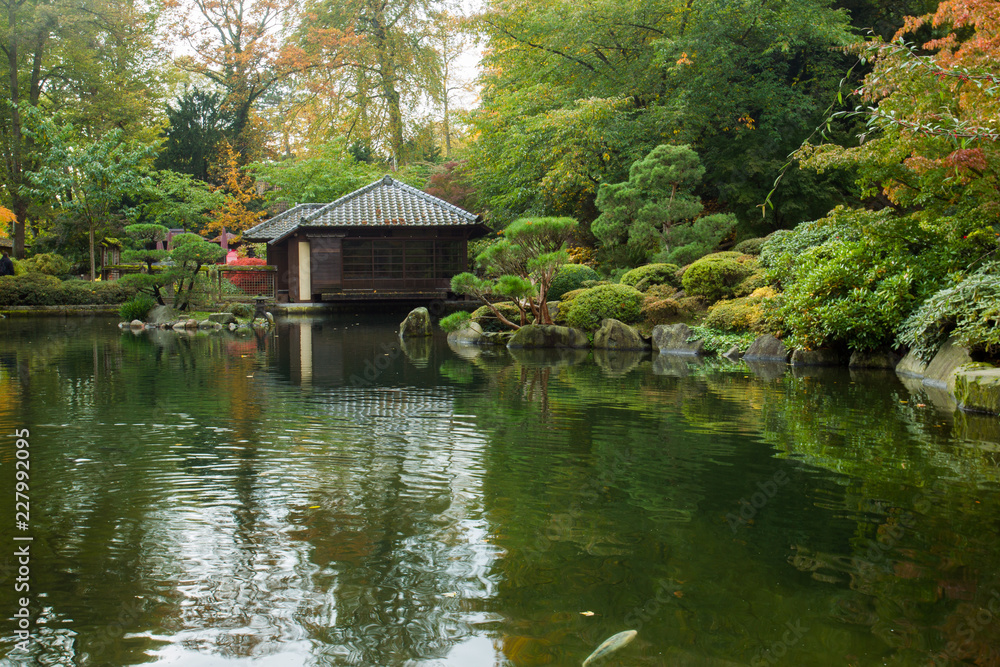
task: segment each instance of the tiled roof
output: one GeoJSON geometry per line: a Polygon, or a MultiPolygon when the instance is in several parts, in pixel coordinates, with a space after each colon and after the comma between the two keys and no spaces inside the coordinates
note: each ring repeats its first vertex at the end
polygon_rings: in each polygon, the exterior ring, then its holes
{"type": "Polygon", "coordinates": [[[298,227],[386,226],[390,225],[419,226],[460,226],[477,224],[481,218],[449,203],[396,180],[388,176],[381,179],[326,205],[307,204],[299,206],[260,224],[244,233],[244,238],[260,239],[276,242],[298,227]],[[312,207],[308,211],[300,210],[304,207],[312,207]]]}
{"type": "Polygon", "coordinates": [[[264,221],[243,233],[244,240],[259,241],[269,241],[283,236],[298,227],[303,218],[323,208],[326,204],[309,203],[298,205],[282,213],[272,217],[264,221]]]}

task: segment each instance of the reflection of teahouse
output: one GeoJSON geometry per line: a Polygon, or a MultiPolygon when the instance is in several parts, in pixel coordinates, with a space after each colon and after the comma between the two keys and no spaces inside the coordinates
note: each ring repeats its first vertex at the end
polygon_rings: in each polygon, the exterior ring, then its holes
{"type": "Polygon", "coordinates": [[[386,177],[328,204],[302,204],[273,217],[245,232],[242,240],[249,242],[267,242],[267,264],[277,266],[278,296],[294,302],[353,299],[436,298],[447,294],[452,276],[467,269],[467,241],[488,232],[479,217],[390,177],[386,177]]]}

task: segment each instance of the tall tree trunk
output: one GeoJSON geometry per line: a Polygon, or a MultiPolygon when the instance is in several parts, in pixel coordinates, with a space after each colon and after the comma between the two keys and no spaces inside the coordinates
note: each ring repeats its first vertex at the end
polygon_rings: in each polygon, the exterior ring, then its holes
{"type": "Polygon", "coordinates": [[[378,70],[382,94],[388,107],[390,148],[396,164],[402,161],[403,137],[403,123],[401,109],[401,96],[396,86],[396,65],[394,61],[384,14],[384,6],[380,5],[371,8],[373,13],[369,18],[372,29],[372,39],[378,55],[378,70]]]}

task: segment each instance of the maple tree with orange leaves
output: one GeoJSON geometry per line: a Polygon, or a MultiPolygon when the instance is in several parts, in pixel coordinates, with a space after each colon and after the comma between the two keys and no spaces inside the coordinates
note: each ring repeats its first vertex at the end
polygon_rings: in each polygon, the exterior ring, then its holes
{"type": "Polygon", "coordinates": [[[241,233],[259,223],[267,213],[259,209],[262,202],[257,192],[254,178],[240,167],[238,154],[228,142],[224,142],[221,147],[218,168],[221,184],[220,189],[226,192],[222,207],[211,214],[210,220],[206,226],[206,231],[241,233]]]}

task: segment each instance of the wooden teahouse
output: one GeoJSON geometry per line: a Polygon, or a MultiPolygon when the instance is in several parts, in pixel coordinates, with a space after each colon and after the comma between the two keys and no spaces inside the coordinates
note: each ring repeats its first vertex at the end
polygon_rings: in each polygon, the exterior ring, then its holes
{"type": "Polygon", "coordinates": [[[291,302],[330,301],[353,299],[436,298],[447,294],[452,276],[467,269],[467,244],[469,239],[484,235],[488,231],[480,217],[385,175],[385,177],[329,204],[301,204],[269,219],[245,232],[243,241],[267,243],[267,263],[277,267],[277,298],[291,302]]]}

